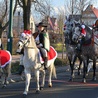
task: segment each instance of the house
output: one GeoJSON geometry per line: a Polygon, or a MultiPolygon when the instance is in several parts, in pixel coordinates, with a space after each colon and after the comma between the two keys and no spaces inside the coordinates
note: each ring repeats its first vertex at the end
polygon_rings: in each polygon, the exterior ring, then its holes
{"type": "Polygon", "coordinates": [[[98,17],[98,9],[96,8],[92,5],[88,5],[87,7],[83,12],[82,17],[82,21],[86,24],[92,26],[95,22],[98,17]]]}
{"type": "Polygon", "coordinates": [[[81,20],[81,15],[70,15],[68,16],[74,19],[74,20],[79,21],[81,20]]]}
{"type": "Polygon", "coordinates": [[[57,19],[53,17],[46,17],[41,21],[43,22],[47,24],[48,24],[48,26],[47,30],[52,33],[56,33],[55,32],[57,33],[58,32],[58,28],[57,19]]]}

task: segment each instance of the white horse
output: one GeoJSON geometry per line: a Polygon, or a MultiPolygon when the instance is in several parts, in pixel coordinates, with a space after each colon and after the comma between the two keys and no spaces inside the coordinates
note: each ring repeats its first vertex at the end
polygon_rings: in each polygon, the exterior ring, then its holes
{"type": "MultiPolygon", "coordinates": [[[[35,73],[37,84],[36,91],[36,93],[39,93],[40,92],[40,88],[44,87],[45,81],[45,73],[44,66],[42,66],[40,60],[39,55],[39,51],[37,47],[33,36],[32,35],[28,35],[24,36],[21,35],[19,42],[17,43],[18,47],[17,51],[19,52],[19,50],[20,52],[23,47],[24,49],[24,53],[23,62],[25,69],[25,79],[26,77],[25,89],[23,93],[23,95],[27,96],[26,95],[28,94],[30,81],[31,77],[31,72],[34,71],[35,73]],[[42,74],[42,82],[40,87],[39,83],[39,75],[41,70],[42,74]]],[[[48,69],[49,73],[49,77],[48,84],[49,82],[49,87],[52,87],[52,83],[51,79],[52,75],[53,74],[56,79],[56,70],[54,65],[54,61],[56,58],[55,56],[54,60],[52,60],[50,64],[48,63],[49,64],[48,69]]]]}

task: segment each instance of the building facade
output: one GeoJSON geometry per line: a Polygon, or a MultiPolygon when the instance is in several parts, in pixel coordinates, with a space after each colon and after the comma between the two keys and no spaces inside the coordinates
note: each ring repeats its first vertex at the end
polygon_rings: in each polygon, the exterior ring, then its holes
{"type": "Polygon", "coordinates": [[[98,17],[98,9],[96,8],[92,5],[88,5],[88,6],[83,12],[82,17],[82,21],[86,24],[92,26],[95,22],[98,17]]]}

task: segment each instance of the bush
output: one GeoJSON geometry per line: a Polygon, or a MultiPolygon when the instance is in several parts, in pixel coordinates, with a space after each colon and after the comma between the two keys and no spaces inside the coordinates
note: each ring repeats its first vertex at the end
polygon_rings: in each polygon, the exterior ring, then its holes
{"type": "Polygon", "coordinates": [[[66,66],[68,64],[68,60],[66,59],[56,58],[55,63],[54,61],[55,66],[59,66],[64,65],[66,66]]]}
{"type": "Polygon", "coordinates": [[[11,72],[14,73],[18,72],[19,68],[19,61],[15,61],[17,62],[12,62],[11,67],[11,72]]]}
{"type": "Polygon", "coordinates": [[[64,45],[60,42],[55,44],[50,44],[53,46],[57,52],[62,52],[62,51],[64,47],[64,51],[66,51],[66,49],[64,45]]]}

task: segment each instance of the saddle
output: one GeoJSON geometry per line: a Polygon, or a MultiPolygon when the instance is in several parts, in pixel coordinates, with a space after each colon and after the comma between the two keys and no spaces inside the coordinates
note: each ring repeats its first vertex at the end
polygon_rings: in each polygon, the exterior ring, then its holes
{"type": "Polygon", "coordinates": [[[92,43],[92,39],[90,37],[90,39],[83,41],[83,46],[87,46],[91,44],[92,43]]]}
{"type": "MultiPolygon", "coordinates": [[[[51,61],[55,59],[56,59],[57,55],[57,53],[55,49],[51,46],[50,45],[50,50],[51,51],[47,52],[48,58],[48,63],[51,61]]],[[[44,61],[42,57],[40,51],[39,54],[41,64],[45,63],[44,62],[44,61]]],[[[48,64],[48,65],[49,65],[50,64],[48,64]]]]}
{"type": "Polygon", "coordinates": [[[0,50],[0,67],[2,67],[2,68],[6,66],[6,65],[10,63],[12,58],[10,52],[5,50],[0,50]]]}

